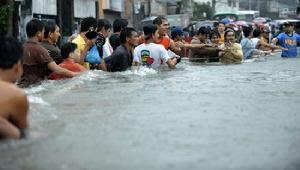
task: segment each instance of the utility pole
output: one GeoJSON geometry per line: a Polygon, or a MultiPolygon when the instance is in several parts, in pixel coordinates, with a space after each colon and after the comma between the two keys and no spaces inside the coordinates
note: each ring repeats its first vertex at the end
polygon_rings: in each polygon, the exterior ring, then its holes
{"type": "Polygon", "coordinates": [[[252,8],[252,6],[251,8],[252,4],[252,0],[249,0],[249,9],[251,12],[252,8]]]}
{"type": "Polygon", "coordinates": [[[212,0],[212,6],[213,14],[215,14],[216,10],[215,12],[216,0],[212,0]]]}
{"type": "Polygon", "coordinates": [[[300,11],[300,0],[299,0],[297,10],[297,15],[299,19],[300,11]]]}

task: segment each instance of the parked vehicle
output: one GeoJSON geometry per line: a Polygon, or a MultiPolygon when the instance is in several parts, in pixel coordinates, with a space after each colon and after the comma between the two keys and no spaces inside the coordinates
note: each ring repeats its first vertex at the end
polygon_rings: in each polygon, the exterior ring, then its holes
{"type": "Polygon", "coordinates": [[[221,20],[225,18],[228,18],[234,21],[241,20],[249,22],[253,20],[254,18],[259,17],[259,11],[243,10],[244,11],[230,12],[220,12],[216,13],[213,17],[214,20],[221,20]]]}
{"type": "Polygon", "coordinates": [[[205,27],[209,27],[210,29],[214,29],[214,24],[218,22],[217,20],[201,20],[203,21],[193,22],[186,27],[182,29],[184,30],[184,31],[189,33],[190,36],[192,36],[196,34],[199,28],[204,26],[205,27]]]}

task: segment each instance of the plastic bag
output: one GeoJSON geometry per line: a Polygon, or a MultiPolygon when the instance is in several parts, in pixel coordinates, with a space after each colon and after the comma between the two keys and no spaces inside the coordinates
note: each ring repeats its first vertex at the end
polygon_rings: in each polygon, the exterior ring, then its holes
{"type": "Polygon", "coordinates": [[[101,58],[100,56],[96,45],[93,45],[91,49],[89,50],[85,59],[85,62],[87,62],[91,64],[101,64],[101,58]]]}

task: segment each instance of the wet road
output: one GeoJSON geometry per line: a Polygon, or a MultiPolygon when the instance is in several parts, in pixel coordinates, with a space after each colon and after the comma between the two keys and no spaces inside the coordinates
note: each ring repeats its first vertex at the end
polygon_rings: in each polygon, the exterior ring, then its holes
{"type": "Polygon", "coordinates": [[[31,103],[29,137],[25,140],[0,142],[0,170],[101,170],[131,170],[135,169],[148,170],[194,170],[204,169],[211,170],[300,170],[300,58],[292,59],[283,59],[277,56],[253,61],[249,61],[240,65],[196,64],[185,61],[179,65],[177,70],[170,71],[166,69],[157,72],[153,70],[143,69],[137,72],[114,73],[92,72],[73,79],[55,82],[46,82],[41,86],[26,90],[31,103]]]}

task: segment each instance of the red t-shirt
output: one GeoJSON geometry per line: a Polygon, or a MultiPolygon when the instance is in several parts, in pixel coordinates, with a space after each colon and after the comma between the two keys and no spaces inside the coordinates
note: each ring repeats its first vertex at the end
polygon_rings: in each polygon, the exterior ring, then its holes
{"type": "MultiPolygon", "coordinates": [[[[76,63],[73,61],[69,59],[65,59],[60,65],[59,63],[59,66],[68,70],[75,72],[82,72],[87,70],[82,66],[80,64],[76,63]]],[[[49,77],[49,79],[53,80],[57,80],[65,78],[65,77],[62,76],[55,73],[51,73],[49,77]]]]}

